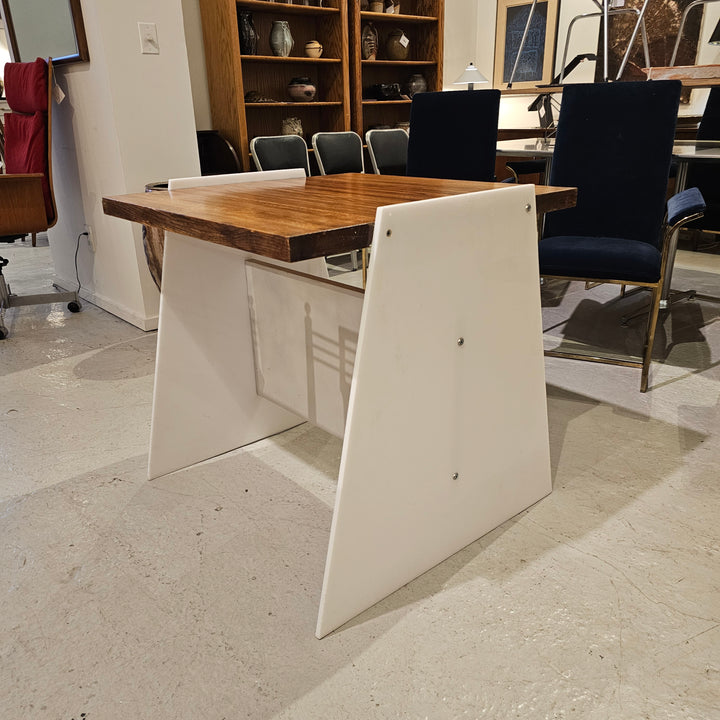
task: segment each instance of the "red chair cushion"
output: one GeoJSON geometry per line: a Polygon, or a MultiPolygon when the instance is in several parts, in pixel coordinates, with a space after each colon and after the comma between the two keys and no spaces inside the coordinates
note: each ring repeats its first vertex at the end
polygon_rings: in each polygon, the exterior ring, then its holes
{"type": "Polygon", "coordinates": [[[10,107],[13,111],[22,113],[47,112],[48,108],[48,66],[45,60],[38,58],[34,62],[22,63],[6,63],[4,70],[4,80],[6,99],[10,107]]]}
{"type": "Polygon", "coordinates": [[[31,115],[23,115],[11,113],[5,115],[5,154],[6,172],[10,174],[43,173],[43,189],[47,217],[49,222],[54,218],[53,207],[48,179],[48,163],[46,113],[37,112],[31,115]]]}

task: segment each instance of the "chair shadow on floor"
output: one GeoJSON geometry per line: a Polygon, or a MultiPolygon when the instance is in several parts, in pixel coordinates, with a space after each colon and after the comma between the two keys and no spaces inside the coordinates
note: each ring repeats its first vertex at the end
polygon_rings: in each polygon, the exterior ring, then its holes
{"type": "MultiPolygon", "coordinates": [[[[551,281],[544,286],[542,292],[544,338],[546,347],[590,355],[601,352],[621,357],[642,355],[646,316],[643,312],[647,306],[647,293],[639,292],[622,297],[615,288],[604,286],[587,290],[581,284],[551,281]]],[[[670,309],[661,311],[654,344],[653,360],[672,367],[682,368],[694,373],[710,369],[716,365],[704,328],[720,319],[720,304],[689,299],[672,305],[670,309]]]]}

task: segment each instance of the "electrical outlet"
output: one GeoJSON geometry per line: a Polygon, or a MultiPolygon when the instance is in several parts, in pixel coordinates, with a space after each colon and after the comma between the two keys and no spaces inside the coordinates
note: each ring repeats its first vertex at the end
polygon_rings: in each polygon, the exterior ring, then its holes
{"type": "Polygon", "coordinates": [[[92,226],[88,225],[85,225],[85,232],[87,233],[87,237],[88,243],[92,252],[95,252],[96,250],[95,238],[92,226]]]}

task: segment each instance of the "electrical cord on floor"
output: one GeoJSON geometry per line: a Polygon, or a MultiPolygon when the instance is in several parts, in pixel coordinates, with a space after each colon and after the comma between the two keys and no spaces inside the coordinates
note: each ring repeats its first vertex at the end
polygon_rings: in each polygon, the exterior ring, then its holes
{"type": "Polygon", "coordinates": [[[79,297],[81,286],[79,277],[78,262],[78,256],[80,241],[81,236],[87,236],[89,239],[89,234],[86,230],[78,235],[76,244],[76,248],[75,252],[74,261],[76,276],[76,280],[78,285],[77,292],[79,297]]]}

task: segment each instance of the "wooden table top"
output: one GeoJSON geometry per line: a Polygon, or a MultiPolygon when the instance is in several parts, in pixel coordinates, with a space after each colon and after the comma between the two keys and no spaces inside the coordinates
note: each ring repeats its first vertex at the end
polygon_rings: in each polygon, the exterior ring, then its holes
{"type": "MultiPolygon", "coordinates": [[[[106,214],[236,248],[278,260],[295,261],[341,253],[367,246],[371,243],[376,209],[382,206],[500,188],[508,188],[507,184],[365,174],[345,174],[294,179],[220,185],[125,195],[103,198],[103,209],[106,214]]],[[[536,204],[538,213],[572,206],[576,203],[576,188],[536,186],[536,204]]]]}

